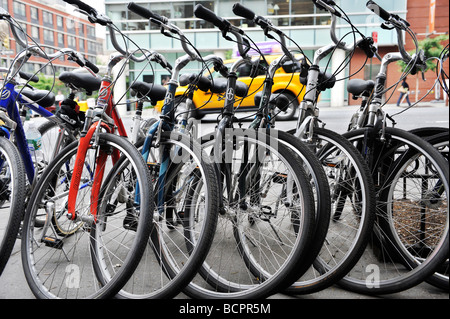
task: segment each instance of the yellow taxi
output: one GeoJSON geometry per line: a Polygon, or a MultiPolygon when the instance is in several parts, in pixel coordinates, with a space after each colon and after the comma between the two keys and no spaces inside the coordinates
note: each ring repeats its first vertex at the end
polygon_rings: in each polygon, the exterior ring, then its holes
{"type": "MultiPolygon", "coordinates": [[[[291,67],[287,64],[277,70],[274,79],[274,84],[272,88],[273,93],[283,92],[291,102],[285,111],[278,111],[277,120],[289,120],[294,117],[299,104],[303,98],[305,90],[300,82],[300,74],[290,71],[291,67]]],[[[255,78],[250,77],[251,67],[249,64],[244,64],[237,70],[238,80],[248,85],[249,89],[247,95],[244,99],[236,97],[235,107],[239,107],[235,111],[250,111],[257,110],[258,106],[255,106],[254,98],[255,94],[263,90],[266,71],[265,71],[273,60],[277,59],[281,55],[265,55],[266,61],[261,60],[258,74],[255,78]]],[[[207,114],[217,114],[223,109],[224,103],[223,94],[217,94],[210,91],[204,92],[200,90],[196,90],[193,96],[193,102],[196,109],[192,115],[197,119],[201,119],[207,114]]],[[[180,103],[181,98],[187,89],[187,86],[181,86],[177,88],[175,96],[175,105],[180,103]]],[[[211,75],[207,72],[206,76],[213,76],[213,78],[218,78],[222,76],[217,72],[212,71],[211,75]]],[[[159,101],[155,107],[158,112],[161,112],[163,101],[159,101]]],[[[236,59],[223,61],[229,68],[236,59]]]]}

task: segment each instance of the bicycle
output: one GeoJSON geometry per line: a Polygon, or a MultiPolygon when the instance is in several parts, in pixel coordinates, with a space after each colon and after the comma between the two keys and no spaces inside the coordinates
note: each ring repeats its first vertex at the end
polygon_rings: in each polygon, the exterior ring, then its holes
{"type": "MultiPolygon", "coordinates": [[[[319,72],[318,62],[337,47],[346,48],[349,52],[354,46],[344,46],[342,42],[338,41],[334,33],[336,18],[332,17],[330,32],[335,44],[319,49],[311,66],[306,65],[306,57],[301,64],[296,66],[304,77],[308,73],[308,81],[304,83],[306,87],[306,92],[303,100],[300,104],[300,113],[296,130],[289,131],[292,137],[304,141],[315,152],[327,174],[331,189],[333,207],[327,221],[322,221],[321,230],[322,236],[326,236],[325,241],[316,243],[313,267],[302,277],[290,286],[286,291],[290,293],[311,293],[325,288],[336,282],[346,274],[349,269],[356,263],[364,248],[373,223],[374,200],[371,193],[373,187],[367,177],[368,171],[362,159],[354,148],[342,137],[317,125],[318,118],[317,99],[320,91],[333,87],[335,78],[319,72]],[[331,256],[334,251],[341,251],[337,256],[331,256]],[[353,218],[350,210],[355,210],[353,218]],[[345,237],[346,241],[336,240],[345,237]],[[353,199],[346,203],[348,197],[353,199]],[[355,226],[357,231],[353,232],[355,226]]],[[[270,20],[257,15],[248,9],[239,4],[235,4],[233,13],[253,21],[264,30],[266,36],[271,30],[280,37],[280,42],[286,55],[291,56],[285,45],[285,36],[282,31],[271,24],[270,20]]],[[[266,121],[272,124],[274,116],[269,114],[266,121]]],[[[252,125],[261,125],[260,119],[255,119],[252,125]]],[[[266,95],[266,101],[270,98],[266,95]]]]}
{"type": "MultiPolygon", "coordinates": [[[[123,57],[112,54],[106,74],[102,80],[97,104],[88,108],[79,139],[63,149],[48,166],[34,188],[24,218],[22,237],[22,261],[26,279],[33,293],[39,298],[105,298],[114,296],[127,281],[139,262],[153,226],[151,221],[153,212],[152,183],[146,164],[138,151],[126,138],[126,131],[113,102],[111,88],[111,70],[123,57]],[[60,220],[64,219],[64,232],[49,222],[56,215],[61,216],[60,220]],[[43,214],[46,221],[43,227],[36,227],[34,221],[43,214]],[[137,183],[140,189],[135,190],[137,183]]],[[[103,23],[109,21],[103,16],[95,16],[103,23]]]]}
{"type": "MultiPolygon", "coordinates": [[[[310,213],[313,208],[311,195],[301,164],[296,166],[292,164],[297,157],[282,145],[277,145],[276,140],[265,134],[254,131],[244,132],[232,128],[231,124],[235,92],[237,92],[235,70],[243,61],[234,64],[229,72],[217,63],[215,68],[228,78],[227,87],[211,85],[215,89],[226,89],[224,113],[216,134],[209,134],[201,138],[202,146],[214,161],[222,195],[220,199],[221,212],[213,242],[205,261],[199,271],[199,275],[183,291],[190,296],[197,298],[237,298],[260,297],[269,295],[286,283],[279,280],[285,275],[288,283],[292,275],[291,270],[296,271],[293,261],[301,258],[300,247],[304,247],[311,233],[309,226],[312,222],[310,213]],[[288,252],[278,260],[282,266],[272,268],[260,263],[257,256],[263,254],[261,245],[257,244],[259,235],[250,229],[253,224],[271,231],[265,233],[271,236],[265,253],[276,259],[274,252],[283,240],[287,246],[288,252]],[[291,211],[282,204],[286,197],[286,175],[293,179],[293,186],[289,191],[295,189],[291,202],[295,199],[300,202],[292,202],[291,211]],[[274,192],[269,192],[267,206],[257,199],[259,192],[267,192],[272,184],[272,177],[279,185],[274,186],[274,192]],[[296,231],[285,231],[281,224],[288,219],[283,213],[289,215],[289,222],[285,226],[294,224],[296,231]],[[274,168],[267,161],[271,155],[274,159],[273,164],[280,167],[279,175],[274,173],[274,168]],[[243,282],[233,280],[241,275],[230,277],[230,273],[235,271],[244,275],[243,282]],[[220,265],[225,259],[233,258],[235,264],[220,265]],[[255,154],[251,150],[263,156],[259,158],[251,157],[246,154],[255,154]],[[216,258],[220,251],[229,257],[216,258]],[[279,217],[279,223],[272,222],[275,216],[279,217]],[[245,178],[243,172],[253,172],[245,178]],[[252,256],[253,260],[246,260],[244,256],[252,256]],[[221,148],[227,144],[232,148],[221,148]],[[263,212],[262,206],[265,206],[266,216],[263,212]],[[299,185],[303,185],[301,194],[299,185]],[[258,245],[255,250],[251,245],[258,245]],[[292,248],[289,240],[293,240],[292,248]],[[259,191],[257,185],[262,185],[259,191]],[[250,264],[253,269],[247,269],[250,264]],[[275,150],[274,145],[280,147],[275,150]],[[277,200],[281,207],[277,207],[277,200]],[[231,130],[226,132],[226,127],[231,130]]],[[[244,53],[242,42],[238,41],[239,52],[244,53]]],[[[195,11],[198,15],[201,7],[197,6],[195,11]]],[[[236,30],[230,30],[231,34],[236,35],[236,30]]],[[[160,17],[159,22],[164,21],[165,17],[160,17]]],[[[214,19],[221,19],[213,15],[214,19]]]]}
{"type": "MultiPolygon", "coordinates": [[[[67,211],[74,223],[84,223],[72,237],[82,238],[91,244],[90,252],[92,256],[93,273],[82,280],[96,279],[104,286],[94,290],[88,297],[109,297],[115,295],[124,298],[147,298],[164,295],[168,298],[178,293],[195,268],[195,258],[183,265],[184,259],[179,264],[181,270],[171,276],[164,267],[165,260],[175,255],[164,256],[170,248],[170,240],[164,246],[165,226],[173,228],[165,219],[170,220],[167,216],[176,204],[178,197],[174,194],[176,183],[174,176],[178,178],[184,174],[185,185],[179,190],[182,196],[188,187],[203,192],[206,212],[195,226],[204,227],[198,231],[198,242],[208,242],[208,235],[213,227],[216,214],[214,195],[214,182],[211,168],[205,164],[199,151],[195,144],[176,132],[158,132],[158,147],[152,144],[152,137],[147,137],[143,146],[143,152],[148,151],[151,145],[153,154],[160,158],[158,152],[159,145],[165,151],[161,161],[147,164],[142,155],[135,147],[114,135],[101,133],[94,139],[93,148],[99,150],[100,157],[92,156],[97,160],[103,162],[106,156],[112,155],[113,159],[118,150],[110,149],[110,146],[124,144],[120,151],[127,151],[127,159],[116,157],[112,167],[101,186],[101,178],[105,171],[105,167],[96,162],[95,175],[88,171],[88,166],[79,160],[77,153],[86,158],[85,151],[90,142],[90,136],[95,137],[100,126],[111,133],[115,128],[109,125],[117,125],[120,136],[126,136],[123,126],[111,100],[109,75],[113,66],[124,57],[135,60],[153,59],[168,68],[170,66],[159,53],[147,51],[141,59],[136,57],[120,47],[115,37],[115,27],[109,18],[96,12],[93,8],[79,1],[66,1],[78,6],[91,20],[107,26],[110,32],[112,43],[119,53],[111,56],[106,75],[103,79],[96,108],[87,111],[84,133],[81,138],[78,150],[76,144],[59,157],[54,169],[48,171],[42,184],[41,191],[36,191],[35,201],[39,201],[49,187],[54,176],[58,176],[59,167],[70,158],[76,157],[74,172],[69,171],[71,180],[67,203],[67,211]],[[118,253],[111,255],[100,239],[106,235],[105,230],[113,225],[115,219],[120,221],[117,229],[132,235],[133,245],[122,254],[128,259],[119,261],[121,266],[118,270],[115,264],[118,253]],[[82,193],[92,183],[91,208],[88,214],[73,210],[75,192],[83,200],[82,193]],[[146,287],[147,283],[153,284],[152,277],[147,275],[149,265],[161,269],[161,276],[169,276],[167,283],[155,289],[146,287]],[[138,169],[124,176],[130,163],[138,169]],[[148,185],[152,182],[156,184],[157,192],[153,195],[148,185]],[[81,170],[87,171],[84,178],[78,177],[81,170]],[[199,181],[205,183],[204,193],[199,186],[199,181]],[[97,198],[103,198],[102,204],[97,204],[97,198]],[[102,155],[102,147],[106,149],[107,153],[102,155]],[[142,275],[150,279],[142,281],[142,275]],[[106,110],[103,114],[102,106],[106,106],[106,110]],[[168,167],[176,169],[167,171],[168,167]],[[141,278],[137,282],[134,278],[141,278]]],[[[131,86],[140,94],[157,100],[167,92],[162,86],[152,85],[139,85],[135,84],[131,86]]],[[[132,140],[139,142],[139,127],[134,127],[132,140]]],[[[201,258],[202,251],[194,248],[189,252],[201,258]]],[[[187,224],[194,223],[193,217],[185,219],[187,224]]],[[[70,245],[70,237],[63,238],[70,245]]],[[[166,124],[163,119],[158,124],[166,124]]],[[[51,215],[51,209],[47,209],[51,215]]]]}
{"type": "MultiPolygon", "coordinates": [[[[52,124],[61,128],[62,136],[65,136],[64,131],[66,127],[64,122],[58,117],[46,110],[46,107],[53,105],[55,96],[50,92],[42,90],[34,90],[26,87],[29,80],[37,83],[38,79],[35,75],[19,71],[23,64],[27,62],[32,54],[49,60],[55,59],[65,55],[82,67],[86,66],[94,71],[99,71],[96,67],[81,56],[76,51],[69,49],[61,50],[53,54],[47,54],[38,47],[29,47],[19,34],[20,30],[7,11],[0,7],[0,19],[4,20],[9,24],[12,33],[17,43],[26,48],[16,56],[10,69],[1,69],[7,73],[1,90],[2,96],[0,102],[2,125],[2,134],[1,143],[8,146],[2,146],[2,154],[6,160],[1,162],[2,182],[2,222],[7,221],[1,233],[0,260],[0,275],[8,260],[19,230],[28,197],[34,184],[37,180],[42,169],[50,159],[65,143],[61,139],[58,144],[52,143],[52,149],[44,150],[43,156],[39,161],[30,153],[23,126],[20,109],[28,108],[49,120],[52,124]],[[17,89],[16,87],[21,84],[21,79],[28,81],[23,88],[17,89]],[[17,160],[17,167],[13,164],[12,159],[17,160]],[[15,142],[13,146],[9,138],[15,142]],[[25,180],[21,177],[25,173],[25,180]]],[[[68,132],[68,138],[74,139],[73,135],[68,132]]]]}
{"type": "MultiPolygon", "coordinates": [[[[255,296],[263,296],[270,293],[268,286],[275,284],[275,280],[272,280],[269,273],[264,272],[265,282],[256,289],[251,286],[246,286],[238,283],[228,282],[221,269],[217,275],[213,272],[217,270],[210,271],[221,261],[217,261],[215,265],[210,256],[216,255],[209,250],[207,260],[200,269],[199,274],[186,288],[184,292],[193,297],[212,297],[216,298],[236,296],[242,297],[255,296]],[[242,289],[251,287],[250,292],[242,289]],[[213,284],[213,287],[208,288],[208,284],[213,284]],[[229,293],[229,288],[236,293],[229,293]],[[242,286],[237,288],[233,285],[242,286]],[[222,292],[219,289],[226,289],[222,292]],[[219,292],[214,291],[218,288],[219,292]],[[265,289],[260,288],[265,286],[265,289]]],[[[227,197],[231,196],[228,189],[233,188],[229,182],[227,187],[223,182],[224,199],[223,197],[220,204],[222,213],[219,217],[219,228],[215,235],[212,250],[217,252],[217,248],[229,252],[236,245],[232,243],[222,246],[220,237],[229,233],[223,230],[222,225],[231,219],[233,225],[233,220],[237,221],[237,214],[232,212],[235,208],[236,204],[227,202],[227,197]]],[[[223,82],[215,81],[211,81],[203,77],[186,75],[180,78],[180,82],[186,83],[198,81],[196,85],[204,90],[209,89],[218,93],[227,91],[232,93],[228,95],[226,103],[230,104],[234,98],[235,91],[240,96],[246,92],[246,88],[231,86],[227,88],[223,82]]],[[[183,44],[188,42],[182,33],[181,33],[170,24],[167,23],[167,19],[154,14],[154,13],[133,3],[129,5],[129,9],[138,14],[161,26],[162,32],[166,30],[172,32],[176,29],[176,33],[180,38],[183,44]]],[[[207,153],[215,158],[217,177],[221,180],[222,171],[224,166],[231,167],[232,165],[239,168],[240,163],[236,157],[232,155],[229,159],[233,158],[232,162],[217,162],[217,152],[222,153],[221,148],[215,148],[211,151],[211,143],[215,143],[214,139],[208,138],[207,139],[201,138],[202,142],[202,148],[207,149],[207,153]]],[[[236,145],[235,150],[244,148],[249,145],[256,145],[261,149],[267,148],[267,141],[261,140],[261,138],[257,139],[255,144],[255,133],[246,141],[243,134],[233,132],[233,138],[236,138],[236,145]],[[236,146],[239,144],[244,146],[236,146]]],[[[238,247],[235,252],[240,260],[240,256],[248,247],[248,240],[245,240],[246,236],[243,231],[238,229],[238,224],[234,224],[235,226],[230,225],[234,230],[235,238],[238,242],[238,247]]],[[[208,56],[203,60],[212,60],[216,70],[226,76],[230,75],[219,59],[208,56]]],[[[180,129],[186,131],[190,124],[188,121],[188,112],[184,111],[181,116],[180,123],[180,129]]],[[[241,217],[245,220],[244,216],[248,216],[248,220],[252,225],[261,220],[261,215],[252,213],[241,217]]],[[[188,54],[184,57],[181,57],[177,62],[181,63],[191,56],[196,56],[191,49],[183,47],[188,54]]],[[[262,278],[261,266],[258,265],[259,269],[252,269],[253,274],[250,274],[251,277],[258,277],[255,273],[257,271],[262,278]]],[[[187,111],[191,110],[189,94],[186,100],[187,106],[187,111]]],[[[192,245],[192,242],[196,242],[195,238],[189,237],[187,244],[192,245]]],[[[245,263],[249,261],[244,261],[244,263],[240,263],[241,269],[245,271],[245,263]]],[[[279,157],[279,153],[274,152],[272,147],[270,152],[279,157]]],[[[169,91],[171,85],[174,81],[173,77],[169,84],[169,91]]],[[[283,184],[283,179],[281,176],[278,181],[283,184]]],[[[266,222],[270,223],[270,218],[266,218],[266,222]]],[[[298,225],[296,229],[302,230],[298,225]]],[[[277,232],[274,227],[272,232],[277,232]]],[[[195,202],[200,199],[194,198],[195,202]]],[[[243,166],[247,161],[243,161],[243,166]]],[[[279,225],[274,226],[279,229],[279,225]]],[[[282,234],[283,238],[286,240],[285,236],[282,234]]],[[[296,257],[298,259],[298,251],[296,257]]],[[[243,180],[240,185],[243,185],[243,180]]],[[[252,195],[253,199],[256,196],[252,195]]],[[[293,221],[295,225],[295,218],[293,221]]],[[[234,175],[230,172],[229,174],[234,175]]]]}
{"type": "MultiPolygon", "coordinates": [[[[403,32],[409,32],[409,23],[397,16],[389,13],[370,0],[366,6],[385,20],[383,26],[397,30],[399,52],[388,53],[383,57],[380,71],[377,76],[373,96],[367,105],[368,115],[363,127],[343,134],[361,151],[370,167],[376,185],[377,201],[377,217],[370,245],[355,267],[340,283],[344,288],[362,293],[371,294],[394,293],[417,285],[435,272],[438,267],[446,262],[448,255],[448,164],[435,148],[417,135],[392,127],[387,127],[387,117],[381,107],[381,99],[385,90],[386,70],[389,64],[398,60],[403,60],[410,64],[411,69],[420,68],[424,61],[423,53],[419,51],[412,57],[404,49],[403,32]],[[368,282],[367,275],[364,271],[368,265],[376,265],[378,270],[376,282],[368,282]],[[423,228],[432,218],[438,218],[428,230],[424,232],[423,228]],[[409,223],[405,217],[407,210],[409,223]]],[[[367,90],[368,82],[361,82],[358,91],[367,90]]]]}

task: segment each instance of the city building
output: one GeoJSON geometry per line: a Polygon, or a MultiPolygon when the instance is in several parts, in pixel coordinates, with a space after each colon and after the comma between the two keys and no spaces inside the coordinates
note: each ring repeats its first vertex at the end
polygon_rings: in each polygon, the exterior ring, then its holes
{"type": "MultiPolygon", "coordinates": [[[[313,57],[315,50],[331,42],[329,31],[330,17],[329,13],[317,9],[311,0],[198,0],[194,1],[176,0],[169,1],[155,0],[134,0],[139,4],[158,14],[166,17],[180,28],[190,41],[203,55],[214,54],[228,58],[235,48],[235,44],[223,38],[220,31],[211,24],[195,17],[194,12],[195,5],[199,3],[213,11],[219,16],[228,20],[233,24],[240,27],[257,43],[269,41],[259,27],[255,26],[253,22],[236,16],[232,11],[233,4],[239,2],[253,10],[257,14],[270,18],[274,24],[279,26],[293,41],[288,41],[289,50],[297,50],[297,43],[309,58],[313,57]]],[[[148,21],[128,10],[126,0],[105,0],[105,12],[123,32],[142,48],[147,48],[163,53],[172,64],[178,56],[185,55],[179,41],[162,34],[156,25],[150,25],[148,21]]],[[[430,1],[436,1],[436,32],[448,32],[448,0],[376,0],[378,4],[388,11],[408,20],[416,33],[424,33],[423,25],[428,19],[430,1]]],[[[397,41],[395,32],[380,28],[382,20],[365,7],[366,1],[354,0],[336,0],[336,2],[348,16],[354,25],[365,35],[376,35],[380,54],[396,50],[397,41]]],[[[366,62],[365,55],[357,49],[349,64],[344,64],[344,68],[339,77],[343,80],[337,82],[334,88],[323,93],[321,97],[321,103],[337,106],[355,103],[346,91],[346,78],[350,75],[356,78],[373,78],[380,63],[372,59],[366,62]]],[[[167,72],[156,64],[151,68],[147,65],[130,62],[129,71],[129,80],[139,79],[158,83],[167,76],[167,72]]],[[[338,49],[331,59],[322,60],[321,66],[331,72],[341,68],[347,53],[338,49]]],[[[395,83],[400,76],[399,69],[395,64],[389,67],[388,83],[395,83]]],[[[338,26],[338,36],[343,36],[352,30],[347,23],[339,19],[338,26]]],[[[202,64],[192,62],[183,70],[187,72],[201,70],[202,64]]],[[[114,50],[106,34],[106,49],[114,50]]],[[[351,33],[343,40],[348,42],[352,41],[351,33]]],[[[407,38],[407,49],[411,49],[410,39],[407,38]]],[[[132,47],[132,43],[127,43],[132,47]]]]}
{"type": "MultiPolygon", "coordinates": [[[[85,16],[78,13],[74,13],[73,9],[60,0],[0,0],[0,6],[7,10],[15,20],[19,22],[23,29],[30,36],[39,44],[44,46],[46,52],[50,54],[56,51],[50,47],[57,48],[72,48],[83,54],[87,59],[95,63],[97,55],[103,51],[103,42],[97,39],[95,26],[87,20],[85,16]]],[[[2,51],[9,53],[1,56],[1,62],[4,67],[16,54],[22,50],[10,33],[8,38],[4,39],[2,51]]],[[[32,57],[22,71],[35,73],[40,70],[47,75],[52,75],[53,71],[51,65],[46,65],[48,61],[42,58],[32,57]]],[[[75,63],[64,58],[60,58],[52,62],[56,72],[57,73],[79,67],[75,63]]]]}

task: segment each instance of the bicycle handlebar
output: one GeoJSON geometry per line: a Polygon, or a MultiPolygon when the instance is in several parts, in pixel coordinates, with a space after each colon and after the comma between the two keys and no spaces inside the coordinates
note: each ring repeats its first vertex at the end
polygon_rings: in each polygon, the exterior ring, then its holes
{"type": "Polygon", "coordinates": [[[250,48],[248,42],[245,44],[242,35],[246,34],[239,28],[234,26],[228,21],[218,16],[213,12],[202,5],[198,3],[194,9],[195,16],[204,20],[212,23],[222,31],[222,35],[226,40],[231,40],[227,35],[227,33],[231,33],[236,37],[236,41],[238,48],[238,50],[242,58],[250,58],[247,54],[250,48]],[[247,49],[244,48],[244,45],[246,45],[247,49]]]}
{"type": "Polygon", "coordinates": [[[270,20],[265,18],[261,16],[256,15],[253,11],[242,5],[239,3],[233,4],[233,13],[244,18],[254,21],[258,25],[265,31],[266,36],[268,36],[268,31],[272,31],[276,33],[280,38],[281,46],[283,51],[288,58],[295,62],[297,62],[291,52],[287,49],[285,35],[281,30],[274,26],[270,20]]]}
{"type": "MultiPolygon", "coordinates": [[[[118,52],[136,62],[142,62],[149,58],[146,54],[139,58],[132,54],[127,50],[123,49],[118,43],[115,33],[116,32],[113,28],[113,23],[110,18],[105,15],[99,13],[93,8],[87,4],[79,0],[62,0],[65,2],[78,7],[82,13],[84,13],[88,18],[90,22],[95,23],[106,26],[109,31],[112,45],[118,52]]],[[[169,71],[171,71],[172,67],[166,60],[163,56],[155,52],[151,52],[152,57],[154,57],[156,62],[169,71]]]]}
{"type": "MultiPolygon", "coordinates": [[[[170,23],[167,17],[159,15],[133,2],[130,2],[127,7],[131,11],[156,24],[161,27],[161,31],[165,36],[169,35],[164,31],[166,30],[171,33],[178,35],[182,38],[181,42],[183,50],[194,60],[201,61],[201,57],[195,51],[190,48],[188,44],[189,42],[185,36],[178,27],[170,23]]],[[[164,63],[172,68],[172,66],[162,56],[160,57],[164,59],[164,63]]]]}
{"type": "Polygon", "coordinates": [[[97,15],[97,11],[93,8],[87,4],[79,0],[65,0],[63,1],[72,5],[77,6],[82,10],[90,14],[97,15]]]}
{"type": "Polygon", "coordinates": [[[201,5],[202,4],[197,4],[194,10],[194,12],[195,16],[206,21],[210,22],[222,31],[226,31],[232,28],[230,22],[222,18],[217,16],[215,13],[201,5]]]}
{"type": "Polygon", "coordinates": [[[369,1],[366,3],[366,7],[386,21],[389,21],[391,17],[391,14],[382,8],[377,4],[373,1],[369,1]]]}
{"type": "Polygon", "coordinates": [[[244,6],[239,3],[235,3],[232,9],[235,14],[249,20],[253,20],[256,18],[256,14],[251,10],[244,6]]]}
{"type": "Polygon", "coordinates": [[[167,24],[169,19],[165,18],[167,17],[161,16],[151,11],[146,8],[136,4],[137,3],[131,2],[127,6],[130,11],[131,11],[147,19],[152,19],[157,20],[162,23],[167,24]]]}
{"type": "MultiPolygon", "coordinates": [[[[404,46],[403,39],[402,31],[408,30],[410,24],[405,20],[399,17],[398,15],[392,14],[382,8],[377,4],[373,1],[369,0],[366,4],[367,8],[376,14],[386,22],[381,26],[385,28],[391,29],[393,28],[388,26],[391,25],[396,29],[398,46],[401,55],[404,62],[409,63],[413,58],[406,50],[404,46]]],[[[417,64],[421,64],[421,61],[417,61],[416,65],[417,64]]],[[[417,60],[421,60],[420,55],[419,55],[417,60]]]]}
{"type": "Polygon", "coordinates": [[[335,10],[333,6],[337,4],[334,1],[330,0],[313,0],[313,2],[318,9],[323,10],[329,11],[330,13],[339,17],[341,17],[341,13],[336,10],[335,10]]]}

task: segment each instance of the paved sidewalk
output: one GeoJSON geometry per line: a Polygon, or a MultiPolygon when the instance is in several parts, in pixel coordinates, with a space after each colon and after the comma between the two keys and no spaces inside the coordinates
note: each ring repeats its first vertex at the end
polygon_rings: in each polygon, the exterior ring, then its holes
{"type": "MultiPolygon", "coordinates": [[[[317,293],[306,295],[290,296],[282,294],[274,295],[268,299],[287,299],[291,300],[304,299],[430,299],[449,299],[449,293],[436,288],[426,283],[423,283],[413,288],[396,294],[375,297],[362,295],[346,291],[336,286],[331,287],[317,293]]],[[[0,299],[35,299],[27,283],[23,272],[20,254],[20,241],[18,241],[15,246],[13,253],[0,279],[0,299]]],[[[179,295],[176,299],[186,299],[187,297],[183,295],[179,295]]]]}

